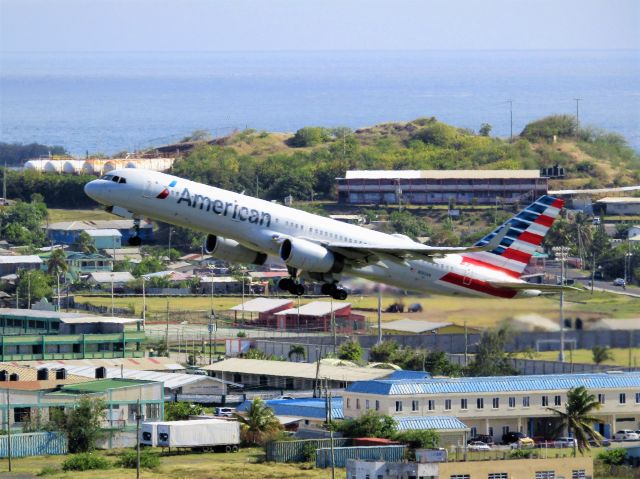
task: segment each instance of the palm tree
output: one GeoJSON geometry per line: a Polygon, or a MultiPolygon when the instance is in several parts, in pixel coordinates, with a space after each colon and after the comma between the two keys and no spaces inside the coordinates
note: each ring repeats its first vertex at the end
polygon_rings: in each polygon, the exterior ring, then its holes
{"type": "Polygon", "coordinates": [[[299,358],[305,359],[306,355],[306,353],[305,348],[301,345],[292,345],[288,354],[288,357],[290,361],[293,355],[294,356],[295,356],[297,362],[301,359],[299,358]]]}
{"type": "Polygon", "coordinates": [[[614,358],[612,352],[608,346],[603,346],[595,345],[592,349],[592,356],[593,362],[599,365],[600,364],[608,360],[613,360],[614,358]]]}
{"type": "Polygon", "coordinates": [[[97,253],[97,249],[93,240],[90,235],[84,231],[80,233],[80,234],[77,240],[74,244],[74,247],[78,248],[81,252],[89,254],[97,253]]]}
{"type": "Polygon", "coordinates": [[[52,252],[48,261],[47,266],[47,270],[49,274],[55,274],[57,281],[57,308],[60,312],[60,276],[66,274],[68,270],[68,265],[66,260],[66,256],[62,248],[55,248],[52,252]]]}
{"type": "Polygon", "coordinates": [[[577,448],[583,456],[585,451],[590,449],[589,442],[590,437],[594,439],[596,443],[600,443],[602,436],[594,429],[593,424],[601,421],[592,415],[594,411],[600,409],[601,405],[594,395],[590,393],[583,385],[575,388],[571,388],[567,394],[567,401],[565,405],[565,411],[554,408],[546,408],[558,415],[561,420],[561,427],[566,429],[572,434],[575,439],[573,451],[575,457],[577,448]]]}
{"type": "Polygon", "coordinates": [[[264,437],[281,429],[281,426],[272,409],[267,406],[261,398],[255,398],[252,403],[246,411],[245,415],[235,414],[235,416],[240,423],[247,442],[255,444],[261,443],[264,437]]]}

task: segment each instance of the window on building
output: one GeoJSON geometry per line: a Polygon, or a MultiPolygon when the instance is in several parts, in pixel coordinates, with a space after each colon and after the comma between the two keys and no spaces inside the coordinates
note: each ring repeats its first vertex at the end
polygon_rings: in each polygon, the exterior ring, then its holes
{"type": "Polygon", "coordinates": [[[470,475],[468,474],[457,474],[453,475],[450,475],[450,479],[470,479],[470,475]]]}
{"type": "Polygon", "coordinates": [[[499,407],[499,398],[493,398],[492,401],[492,408],[494,409],[498,409],[499,407]]]}
{"type": "Polygon", "coordinates": [[[356,398],[356,409],[360,409],[360,399],[358,398],[356,398]]]}
{"type": "Polygon", "coordinates": [[[452,409],[452,401],[450,399],[446,399],[444,405],[444,409],[447,410],[447,411],[452,409]]]}
{"type": "Polygon", "coordinates": [[[463,410],[467,410],[468,408],[468,400],[466,398],[462,398],[464,399],[461,399],[461,403],[460,408],[463,410]]]}
{"type": "Polygon", "coordinates": [[[428,403],[428,410],[432,411],[435,410],[435,400],[429,400],[428,403]]]}
{"type": "Polygon", "coordinates": [[[635,394],[635,400],[636,404],[640,404],[640,392],[635,394]]]}
{"type": "Polygon", "coordinates": [[[482,398],[477,398],[477,409],[483,409],[484,407],[484,399],[482,398]]]}
{"type": "Polygon", "coordinates": [[[555,479],[555,471],[536,471],[535,475],[535,479],[555,479]]]}
{"type": "Polygon", "coordinates": [[[522,403],[523,407],[527,408],[530,407],[530,397],[528,396],[524,396],[522,399],[522,403]]]}
{"type": "Polygon", "coordinates": [[[620,393],[619,396],[619,403],[622,404],[626,404],[626,393],[620,393]]]}
{"type": "Polygon", "coordinates": [[[514,397],[509,397],[508,402],[509,408],[515,408],[516,406],[516,398],[514,397]]]}
{"type": "Polygon", "coordinates": [[[129,404],[128,408],[129,410],[129,421],[132,422],[136,420],[136,416],[141,412],[138,408],[138,404],[129,404]]]}
{"type": "Polygon", "coordinates": [[[151,420],[160,419],[160,404],[146,404],[146,411],[145,420],[151,420]]]}
{"type": "Polygon", "coordinates": [[[562,405],[561,396],[559,395],[555,395],[554,398],[554,405],[556,406],[560,406],[562,405]]]}
{"type": "Polygon", "coordinates": [[[30,408],[28,407],[15,407],[14,410],[14,422],[17,423],[29,422],[30,418],[30,408]]]}
{"type": "Polygon", "coordinates": [[[367,399],[365,402],[365,407],[367,410],[370,409],[370,401],[367,399]]]}
{"type": "Polygon", "coordinates": [[[549,400],[548,396],[542,396],[542,405],[543,407],[547,407],[549,404],[549,400]]]}
{"type": "Polygon", "coordinates": [[[380,404],[379,400],[376,400],[375,403],[375,410],[378,411],[380,410],[380,404]]]}
{"type": "Polygon", "coordinates": [[[346,403],[346,408],[349,409],[350,409],[350,398],[347,398],[346,403]]]}
{"type": "Polygon", "coordinates": [[[419,409],[419,401],[417,400],[412,400],[412,411],[418,411],[419,409]]]}
{"type": "Polygon", "coordinates": [[[509,426],[503,426],[502,429],[502,434],[504,435],[509,433],[509,426]]]}
{"type": "Polygon", "coordinates": [[[402,401],[396,401],[395,404],[395,408],[396,412],[401,412],[403,410],[403,406],[402,401]]]}
{"type": "Polygon", "coordinates": [[[598,394],[598,402],[601,404],[605,404],[606,399],[606,395],[602,393],[598,394]]]}
{"type": "Polygon", "coordinates": [[[487,479],[509,479],[508,474],[509,473],[489,473],[487,479]]]}
{"type": "Polygon", "coordinates": [[[488,435],[493,437],[494,435],[494,429],[491,425],[488,429],[488,435]]]}
{"type": "Polygon", "coordinates": [[[586,474],[585,470],[573,470],[572,473],[571,479],[584,479],[586,478],[586,474]]]}
{"type": "Polygon", "coordinates": [[[475,427],[471,427],[470,432],[470,436],[473,437],[477,436],[477,428],[474,426],[475,427]]]}

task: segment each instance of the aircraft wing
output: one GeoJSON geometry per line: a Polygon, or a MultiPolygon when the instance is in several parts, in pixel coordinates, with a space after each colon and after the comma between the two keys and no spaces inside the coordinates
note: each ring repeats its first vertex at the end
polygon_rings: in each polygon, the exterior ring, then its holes
{"type": "Polygon", "coordinates": [[[573,290],[580,291],[580,289],[573,286],[563,285],[543,284],[539,284],[523,282],[498,282],[490,281],[488,285],[498,288],[502,288],[516,290],[536,290],[544,292],[560,292],[567,289],[573,290]]]}
{"type": "Polygon", "coordinates": [[[451,254],[455,254],[485,251],[491,251],[497,248],[502,240],[508,232],[508,228],[503,228],[499,233],[494,236],[490,242],[482,246],[458,247],[438,247],[430,246],[418,243],[410,243],[406,245],[391,246],[387,245],[355,245],[352,243],[329,243],[325,245],[328,249],[341,254],[346,257],[355,260],[374,256],[378,257],[395,258],[404,260],[410,258],[422,259],[451,254]]]}

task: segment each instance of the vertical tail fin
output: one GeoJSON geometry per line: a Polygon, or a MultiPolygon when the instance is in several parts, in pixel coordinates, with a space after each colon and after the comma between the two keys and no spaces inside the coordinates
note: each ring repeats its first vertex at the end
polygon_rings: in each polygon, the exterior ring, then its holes
{"type": "Polygon", "coordinates": [[[564,205],[564,200],[546,195],[539,198],[515,216],[507,221],[476,243],[477,246],[484,246],[505,226],[509,230],[497,248],[489,252],[476,252],[463,255],[463,262],[500,270],[513,277],[520,277],[528,263],[537,246],[539,246],[564,205]]]}

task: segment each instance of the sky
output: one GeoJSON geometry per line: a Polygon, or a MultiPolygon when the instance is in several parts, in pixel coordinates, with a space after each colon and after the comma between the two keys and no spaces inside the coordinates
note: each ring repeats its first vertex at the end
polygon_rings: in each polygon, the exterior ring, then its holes
{"type": "Polygon", "coordinates": [[[381,50],[606,49],[640,49],[640,1],[636,0],[0,0],[0,52],[159,51],[381,50]]]}

